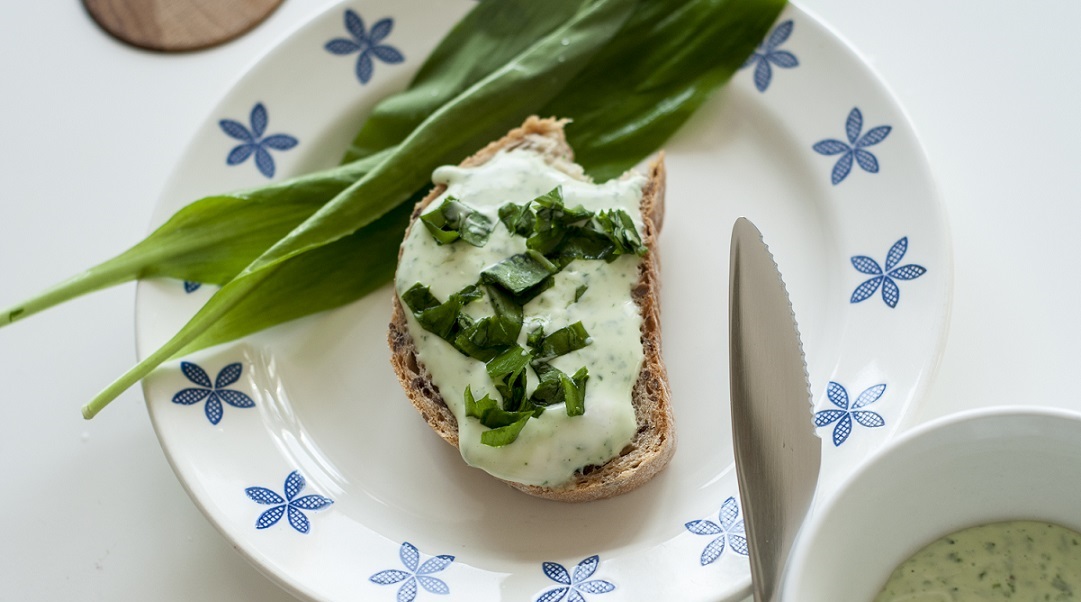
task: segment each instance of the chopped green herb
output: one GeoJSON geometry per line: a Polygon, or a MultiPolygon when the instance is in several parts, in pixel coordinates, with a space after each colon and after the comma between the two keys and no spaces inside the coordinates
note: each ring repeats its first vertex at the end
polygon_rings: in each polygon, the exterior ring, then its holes
{"type": "Polygon", "coordinates": [[[642,243],[641,239],[630,216],[620,208],[614,210],[598,212],[594,217],[595,222],[599,225],[604,234],[615,244],[615,254],[606,260],[610,261],[614,260],[615,256],[625,254],[633,254],[644,257],[648,250],[642,243]]]}
{"type": "Polygon", "coordinates": [[[565,374],[561,374],[560,379],[564,396],[566,410],[567,416],[579,416],[585,414],[585,383],[588,378],[588,370],[584,367],[577,371],[573,377],[569,377],[565,374]]]}
{"type": "Polygon", "coordinates": [[[565,373],[545,362],[538,362],[533,364],[534,371],[538,374],[539,383],[530,399],[532,403],[540,407],[544,407],[560,403],[566,403],[568,416],[578,416],[584,413],[585,386],[588,379],[588,370],[584,367],[578,370],[573,377],[568,377],[565,373]]]}
{"type": "Polygon", "coordinates": [[[481,434],[481,442],[486,445],[494,447],[504,446],[514,442],[531,416],[528,412],[524,416],[512,424],[486,431],[481,434]]]}
{"type": "Polygon", "coordinates": [[[542,254],[547,255],[551,254],[562,244],[570,226],[575,223],[583,221],[593,216],[592,212],[586,210],[580,206],[569,210],[565,207],[561,187],[557,187],[548,193],[534,199],[531,203],[536,206],[533,234],[527,239],[527,247],[542,254]]]}
{"type": "Polygon", "coordinates": [[[522,307],[500,287],[492,285],[484,285],[496,315],[482,318],[471,325],[462,329],[455,338],[454,345],[462,352],[476,359],[486,362],[494,358],[509,347],[515,345],[522,326],[523,318],[522,307]]]}
{"type": "Polygon", "coordinates": [[[536,361],[546,361],[582,348],[590,344],[589,335],[580,320],[570,325],[555,331],[545,337],[536,351],[536,361]]]}
{"type": "Polygon", "coordinates": [[[431,293],[429,287],[417,282],[402,295],[402,301],[415,313],[438,306],[440,303],[436,297],[431,293]]]}
{"type": "Polygon", "coordinates": [[[430,303],[438,301],[430,292],[428,288],[417,283],[409,289],[410,294],[403,297],[405,301],[422,327],[442,338],[453,343],[459,330],[472,325],[472,319],[462,313],[463,307],[481,296],[480,288],[476,285],[470,285],[451,295],[447,301],[434,306],[430,303]],[[414,302],[419,304],[414,307],[414,302]]]}
{"type": "Polygon", "coordinates": [[[496,402],[487,395],[476,401],[468,385],[464,394],[466,416],[478,419],[482,425],[491,429],[481,434],[481,443],[492,446],[502,446],[511,443],[515,440],[527,421],[536,414],[532,411],[508,412],[498,407],[496,402]]]}
{"type": "Polygon", "coordinates": [[[515,412],[509,412],[504,410],[487,394],[479,400],[475,400],[469,386],[467,386],[464,397],[465,403],[466,416],[477,418],[481,424],[489,428],[498,428],[510,425],[522,418],[532,416],[533,411],[515,412]]]}
{"type": "Polygon", "coordinates": [[[481,247],[486,244],[492,228],[492,222],[488,217],[463,203],[453,196],[448,196],[438,208],[419,217],[439,245],[448,244],[460,239],[476,247],[481,247]]]}
{"type": "Polygon", "coordinates": [[[584,400],[584,398],[587,382],[589,377],[587,368],[583,366],[583,367],[576,371],[572,378],[576,387],[580,390],[584,400]]]}
{"type": "Polygon", "coordinates": [[[585,381],[588,377],[588,370],[584,367],[569,378],[561,371],[548,363],[549,360],[581,348],[589,344],[589,335],[580,321],[558,330],[544,337],[543,329],[539,326],[528,334],[527,344],[532,351],[532,366],[538,378],[538,384],[529,401],[538,406],[543,407],[567,401],[567,387],[574,387],[576,392],[570,398],[569,415],[574,416],[584,412],[585,381]]]}
{"type": "Polygon", "coordinates": [[[499,217],[501,221],[511,233],[526,237],[530,236],[534,229],[535,216],[533,212],[529,207],[529,202],[523,205],[519,205],[512,203],[507,203],[500,207],[499,212],[499,217]]]}
{"type": "Polygon", "coordinates": [[[523,409],[523,404],[526,400],[525,395],[527,373],[525,369],[532,359],[532,355],[519,346],[514,345],[491,360],[487,362],[486,369],[497,390],[503,396],[503,409],[509,411],[517,411],[523,409]]]}
{"type": "Polygon", "coordinates": [[[467,355],[481,361],[487,362],[499,355],[505,348],[515,343],[521,324],[515,324],[508,319],[497,316],[491,316],[483,318],[460,330],[454,340],[454,346],[467,355]]]}
{"type": "Polygon", "coordinates": [[[505,290],[498,286],[487,284],[483,286],[487,292],[496,316],[504,317],[513,322],[517,323],[520,329],[523,319],[523,312],[522,305],[514,298],[508,294],[505,290]]]}
{"type": "Polygon", "coordinates": [[[576,288],[574,302],[578,302],[582,297],[588,289],[588,285],[582,285],[576,288]]]}
{"type": "Polygon", "coordinates": [[[551,261],[540,252],[529,248],[525,253],[538,264],[551,273],[554,274],[560,271],[561,267],[551,261]]]}
{"type": "Polygon", "coordinates": [[[567,224],[583,221],[594,214],[580,205],[571,209],[566,208],[561,185],[545,194],[537,197],[531,202],[538,205],[537,214],[538,222],[558,223],[567,224]]]}
{"type": "Polygon", "coordinates": [[[641,256],[647,252],[630,216],[622,209],[603,211],[594,214],[580,206],[570,209],[565,207],[561,186],[522,206],[507,204],[500,208],[501,221],[513,232],[526,236],[531,224],[533,230],[527,241],[528,248],[558,263],[557,272],[575,259],[585,259],[613,261],[619,255],[632,253],[641,256]],[[535,213],[530,211],[530,205],[535,206],[535,213]]]}
{"type": "Polygon", "coordinates": [[[496,404],[487,394],[480,400],[475,400],[474,396],[471,391],[471,387],[467,384],[464,394],[464,400],[465,416],[472,417],[480,419],[484,416],[486,408],[490,405],[496,404]]]}
{"type": "Polygon", "coordinates": [[[524,253],[514,255],[498,263],[484,269],[481,273],[482,277],[486,282],[498,284],[515,295],[519,295],[536,286],[553,274],[558,271],[554,264],[535,254],[524,253]]]}
{"type": "Polygon", "coordinates": [[[514,298],[519,304],[524,305],[554,285],[554,277],[550,276],[536,285],[528,289],[522,293],[514,296],[514,298]]]}
{"type": "Polygon", "coordinates": [[[592,228],[580,227],[575,226],[568,229],[562,244],[557,248],[555,253],[564,266],[568,264],[575,259],[600,260],[606,260],[614,256],[616,248],[610,238],[603,233],[592,228]]]}
{"type": "Polygon", "coordinates": [[[563,375],[562,371],[545,362],[537,362],[532,365],[538,378],[538,385],[530,398],[531,403],[541,407],[562,403],[564,398],[560,376],[563,375]]]}
{"type": "Polygon", "coordinates": [[[539,351],[540,347],[543,342],[544,336],[543,328],[541,325],[537,325],[527,336],[527,345],[533,352],[535,354],[539,351]]]}

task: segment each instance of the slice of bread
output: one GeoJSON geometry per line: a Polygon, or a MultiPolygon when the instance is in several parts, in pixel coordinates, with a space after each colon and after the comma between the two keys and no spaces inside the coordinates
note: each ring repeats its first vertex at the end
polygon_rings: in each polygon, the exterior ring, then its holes
{"type": "MultiPolygon", "coordinates": [[[[664,158],[662,153],[651,163],[641,203],[644,227],[640,237],[649,250],[640,264],[638,281],[631,294],[642,315],[641,337],[645,357],[631,396],[638,427],[633,439],[617,456],[602,465],[585,467],[576,472],[570,481],[558,487],[544,487],[504,481],[527,494],[560,501],[579,502],[600,499],[628,492],[647,482],[670,461],[675,448],[675,434],[666,369],[661,356],[660,287],[657,238],[663,219],[665,184],[664,158]]],[[[433,430],[451,445],[458,446],[458,426],[454,415],[444,402],[424,365],[418,360],[401,301],[396,293],[393,300],[393,311],[388,334],[392,365],[408,397],[433,430]]],[[[530,117],[524,124],[462,162],[461,167],[478,166],[502,150],[529,149],[542,155],[549,164],[580,179],[587,179],[573,160],[573,150],[568,146],[563,129],[565,121],[530,117]]],[[[415,207],[409,227],[413,228],[423,209],[445,191],[445,186],[439,184],[415,207]]]]}

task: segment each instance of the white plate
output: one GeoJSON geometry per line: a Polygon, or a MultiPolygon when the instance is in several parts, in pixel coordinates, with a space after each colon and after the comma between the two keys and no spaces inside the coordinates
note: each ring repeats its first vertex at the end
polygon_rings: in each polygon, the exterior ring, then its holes
{"type": "MultiPolygon", "coordinates": [[[[825,27],[798,7],[789,6],[754,59],[668,145],[668,211],[662,233],[664,354],[669,368],[680,442],[672,465],[645,487],[620,498],[573,506],[526,496],[467,466],[431,431],[399,391],[385,342],[390,286],[339,310],[306,318],[184,359],[204,371],[181,371],[179,361],[161,368],[143,383],[149,411],[167,457],[195,502],[237,549],[282,586],[300,597],[323,600],[737,600],[749,592],[749,573],[733,468],[727,390],[727,236],[739,215],[750,216],[768,238],[790,290],[805,342],[824,450],[822,487],[831,488],[898,429],[937,364],[949,306],[951,264],[948,234],[922,149],[902,111],[866,65],[825,27]],[[182,389],[228,389],[243,396],[204,392],[173,403],[182,389]],[[879,286],[868,299],[852,301],[862,282],[877,278],[879,286]],[[893,307],[881,291],[900,290],[893,307]]],[[[261,143],[280,178],[334,163],[367,110],[383,96],[403,87],[443,32],[473,5],[467,0],[350,0],[326,11],[282,41],[240,80],[197,133],[156,212],[160,222],[188,201],[212,193],[267,182],[263,154],[235,151],[244,130],[294,137],[261,143]],[[372,62],[372,71],[357,72],[358,54],[331,54],[327,42],[348,36],[344,17],[353,10],[383,48],[372,62]],[[233,119],[232,138],[220,122],[233,119]]],[[[209,286],[188,293],[182,282],[159,280],[140,283],[137,305],[138,345],[142,356],[161,344],[210,296],[209,286]]]]}

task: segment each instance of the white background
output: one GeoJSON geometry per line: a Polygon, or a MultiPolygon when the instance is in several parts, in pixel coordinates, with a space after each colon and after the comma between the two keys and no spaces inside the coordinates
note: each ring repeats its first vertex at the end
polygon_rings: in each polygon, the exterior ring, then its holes
{"type": "MultiPolygon", "coordinates": [[[[917,418],[925,420],[978,405],[1039,404],[1081,409],[1073,378],[1081,368],[1080,174],[1081,56],[1073,31],[1081,19],[1081,3],[1069,0],[1027,2],[807,0],[801,3],[854,45],[890,85],[921,137],[942,192],[954,239],[956,283],[949,338],[938,376],[917,418]]],[[[153,434],[139,390],[130,390],[93,422],[83,421],[78,410],[90,396],[134,362],[133,284],[90,296],[0,330],[0,600],[291,600],[233,550],[196,509],[174,477],[153,434]]],[[[151,54],[121,45],[99,31],[77,2],[0,2],[0,306],[21,299],[135,243],[144,232],[165,181],[193,131],[247,66],[288,32],[326,6],[326,0],[287,0],[271,18],[242,39],[212,50],[177,56],[151,54]]]]}

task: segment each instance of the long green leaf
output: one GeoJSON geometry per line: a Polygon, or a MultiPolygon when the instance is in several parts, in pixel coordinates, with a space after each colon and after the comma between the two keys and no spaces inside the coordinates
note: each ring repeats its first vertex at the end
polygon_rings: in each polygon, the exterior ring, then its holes
{"type": "Polygon", "coordinates": [[[481,2],[454,26],[427,58],[406,90],[382,100],[367,118],[341,162],[347,163],[398,144],[442,105],[490,74],[569,19],[583,5],[583,0],[501,0],[494,2],[481,2]]]}
{"type": "Polygon", "coordinates": [[[643,2],[622,30],[560,94],[542,109],[542,114],[564,116],[574,120],[567,134],[577,160],[595,179],[602,181],[619,175],[659,148],[711,94],[737,71],[765,35],[785,5],[784,0],[666,0],[662,2],[643,2]]]}
{"type": "Polygon", "coordinates": [[[365,227],[406,199],[441,164],[454,162],[507,129],[555,95],[619,29],[636,6],[635,0],[599,0],[587,4],[571,19],[512,60],[447,103],[429,117],[371,171],[323,207],[219,290],[205,306],[170,340],[107,387],[82,409],[84,417],[91,418],[121,393],[166,361],[193,344],[204,332],[282,269],[283,262],[301,253],[330,243],[365,227]],[[522,90],[532,90],[531,102],[522,102],[522,90]]]}
{"type": "Polygon", "coordinates": [[[236,339],[269,327],[318,312],[342,306],[380,288],[394,277],[398,250],[412,211],[412,203],[404,203],[371,224],[348,236],[284,262],[274,278],[245,297],[233,310],[226,313],[177,354],[181,355],[236,339]]]}
{"type": "Polygon", "coordinates": [[[31,298],[0,312],[0,327],[81,295],[136,279],[162,276],[213,284],[226,284],[251,262],[315,212],[325,203],[357,180],[389,153],[383,152],[356,162],[253,189],[206,197],[184,207],[142,241],[123,253],[31,298]]]}

